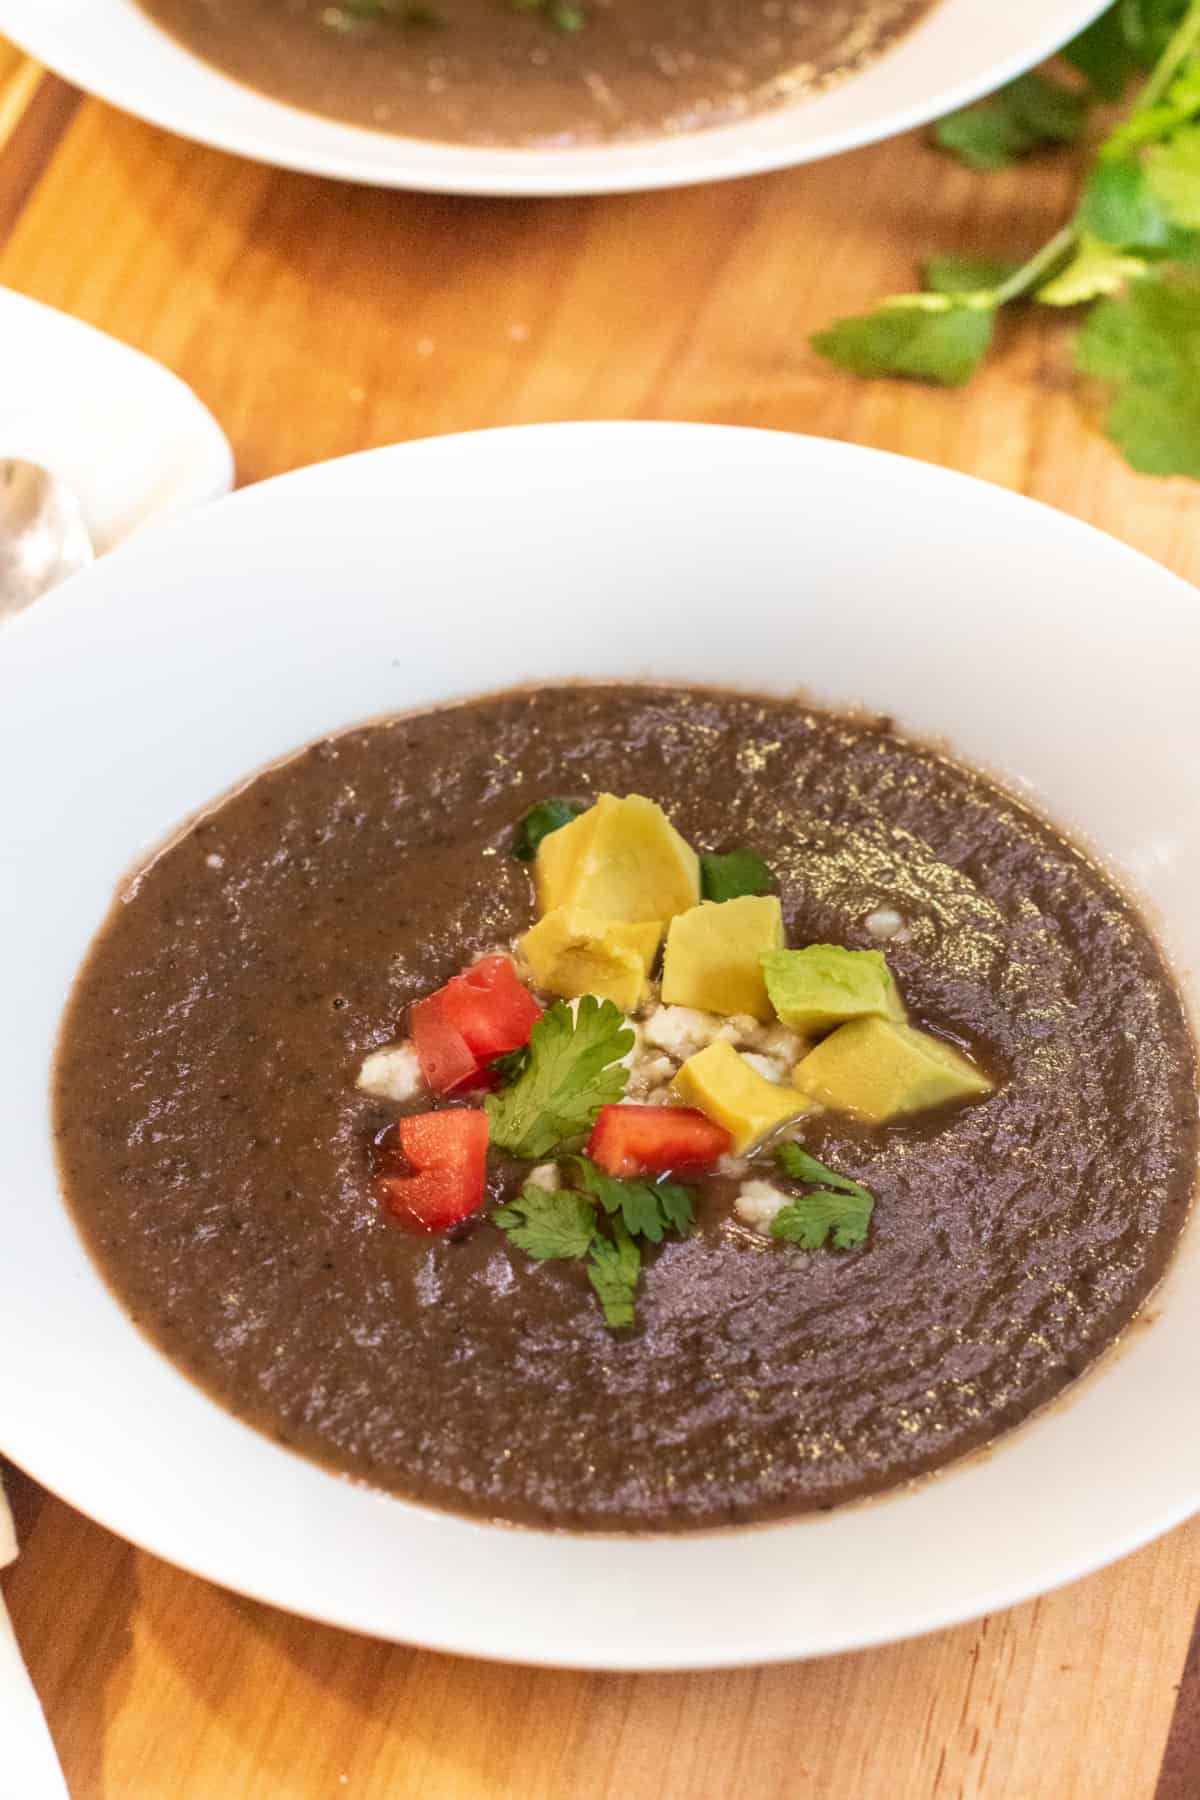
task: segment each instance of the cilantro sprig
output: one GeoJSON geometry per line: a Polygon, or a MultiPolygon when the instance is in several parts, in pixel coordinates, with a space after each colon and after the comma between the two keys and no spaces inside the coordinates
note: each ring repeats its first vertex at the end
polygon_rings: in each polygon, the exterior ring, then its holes
{"type": "Polygon", "coordinates": [[[582,804],[570,799],[551,797],[536,804],[522,817],[515,829],[510,852],[518,861],[531,862],[535,859],[539,845],[545,837],[573,822],[585,809],[582,804]]]}
{"type": "Polygon", "coordinates": [[[763,896],[775,893],[775,882],[769,867],[762,856],[753,849],[745,848],[722,854],[707,854],[700,857],[701,895],[705,899],[719,903],[745,896],[763,896]]]}
{"type": "Polygon", "coordinates": [[[528,1183],[516,1199],[492,1213],[492,1221],[508,1234],[509,1241],[538,1261],[588,1259],[588,1277],[612,1329],[629,1327],[635,1322],[636,1294],[643,1266],[638,1238],[658,1245],[669,1232],[684,1238],[693,1227],[692,1196],[687,1188],[667,1182],[613,1178],[586,1157],[572,1157],[560,1165],[569,1185],[550,1191],[528,1183]]]}
{"type": "Polygon", "coordinates": [[[957,388],[973,377],[992,345],[997,317],[1011,304],[1027,300],[1055,308],[1092,307],[1075,344],[1076,369],[1110,390],[1105,429],[1133,468],[1143,473],[1200,477],[1200,63],[1200,0],[1120,0],[1065,52],[1090,90],[1082,94],[1040,75],[1023,77],[1000,93],[941,122],[935,139],[974,167],[999,167],[1048,143],[1077,142],[1086,128],[1090,99],[1117,100],[1135,75],[1151,71],[1128,116],[1099,144],[1073,217],[1019,266],[988,265],[976,258],[932,257],[924,269],[924,291],[887,298],[870,313],[837,321],[811,340],[820,355],[862,376],[900,376],[957,388]]]}
{"type": "Polygon", "coordinates": [[[602,1106],[621,1100],[629,1074],[621,1060],[636,1041],[620,1010],[610,1001],[599,1001],[592,995],[581,998],[574,1013],[564,1001],[556,1002],[532,1028],[526,1060],[509,1087],[486,1098],[492,1144],[516,1156],[538,1162],[565,1144],[588,1133],[602,1106]]]}
{"type": "Polygon", "coordinates": [[[832,1170],[795,1143],[789,1142],[777,1146],[774,1158],[784,1173],[814,1190],[787,1202],[771,1223],[771,1235],[813,1252],[831,1242],[833,1249],[857,1249],[866,1242],[875,1204],[873,1194],[859,1183],[832,1170]]]}

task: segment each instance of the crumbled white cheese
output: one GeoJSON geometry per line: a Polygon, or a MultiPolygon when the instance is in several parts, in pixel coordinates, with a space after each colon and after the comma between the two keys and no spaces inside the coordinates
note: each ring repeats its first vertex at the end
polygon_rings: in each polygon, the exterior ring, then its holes
{"type": "Polygon", "coordinates": [[[388,1046],[369,1055],[363,1062],[357,1080],[359,1089],[376,1097],[402,1103],[415,1098],[426,1089],[415,1048],[409,1040],[399,1044],[388,1046]]]}
{"type": "Polygon", "coordinates": [[[719,1158],[715,1166],[717,1174],[732,1179],[740,1179],[748,1173],[751,1164],[748,1158],[728,1153],[719,1158]]]}
{"type": "Polygon", "coordinates": [[[672,1059],[660,1052],[645,1052],[632,1064],[627,1094],[644,1097],[649,1090],[669,1086],[676,1072],[676,1066],[672,1059]]]}
{"type": "Polygon", "coordinates": [[[907,942],[911,935],[902,914],[892,908],[880,908],[868,916],[864,922],[866,930],[876,939],[907,942]]]}
{"type": "Polygon", "coordinates": [[[680,1063],[715,1041],[725,1031],[726,1023],[719,1015],[683,1006],[659,1006],[646,1020],[643,1028],[645,1040],[649,1045],[662,1050],[680,1063]]]}
{"type": "Polygon", "coordinates": [[[740,1221],[759,1233],[770,1236],[771,1224],[777,1215],[789,1202],[790,1196],[765,1180],[755,1179],[743,1184],[734,1205],[735,1214],[740,1221]]]}
{"type": "Polygon", "coordinates": [[[731,1015],[723,1021],[716,1037],[726,1039],[737,1046],[757,1047],[765,1029],[751,1014],[731,1015]]]}
{"type": "Polygon", "coordinates": [[[742,1060],[771,1083],[784,1084],[790,1079],[791,1065],[770,1057],[753,1052],[742,1052],[742,1060]]]}
{"type": "Polygon", "coordinates": [[[752,1048],[792,1068],[806,1053],[809,1047],[808,1041],[781,1022],[775,1022],[769,1025],[760,1026],[752,1048]]]}
{"type": "Polygon", "coordinates": [[[544,1163],[535,1167],[525,1179],[525,1185],[537,1187],[549,1191],[558,1190],[561,1184],[559,1169],[557,1163],[544,1163]]]}

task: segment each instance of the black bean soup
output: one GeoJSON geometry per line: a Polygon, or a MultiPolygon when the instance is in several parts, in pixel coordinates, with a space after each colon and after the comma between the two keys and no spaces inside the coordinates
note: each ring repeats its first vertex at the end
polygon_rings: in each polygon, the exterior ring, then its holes
{"type": "Polygon", "coordinates": [[[146,11],[189,49],[250,86],[312,112],[403,136],[465,144],[555,147],[687,132],[733,121],[819,91],[863,68],[909,30],[929,10],[932,0],[642,0],[332,0],[140,0],[146,11]]]}
{"type": "Polygon", "coordinates": [[[62,1179],[79,1228],[114,1292],[154,1343],[230,1410],[311,1459],[407,1497],[469,1514],[574,1528],[681,1529],[820,1510],[930,1472],[1015,1425],[1076,1377],[1132,1319],[1172,1256],[1193,1192],[1198,1151],[1194,1051],[1179,997],[1145,924],[1095,864],[991,782],[877,721],[726,692],[616,685],[517,691],[344,733],[266,771],[191,825],[118,898],[74,986],[58,1050],[53,1107],[62,1179]],[[515,821],[546,795],[648,795],[698,850],[753,844],[775,872],[788,942],[870,947],[879,910],[904,922],[885,947],[913,1021],[967,1050],[996,1082],[987,1099],[880,1128],[827,1111],[804,1122],[807,1150],[869,1187],[876,1204],[869,1242],[856,1252],[810,1254],[743,1229],[730,1206],[739,1179],[724,1166],[690,1178],[697,1228],[648,1250],[634,1329],[610,1330],[579,1262],[531,1260],[489,1221],[529,1174],[510,1157],[490,1158],[486,1206],[450,1233],[414,1233],[381,1212],[371,1183],[377,1146],[402,1111],[355,1085],[364,1057],[403,1034],[408,1007],[532,923],[529,869],[509,853],[515,821]]]}

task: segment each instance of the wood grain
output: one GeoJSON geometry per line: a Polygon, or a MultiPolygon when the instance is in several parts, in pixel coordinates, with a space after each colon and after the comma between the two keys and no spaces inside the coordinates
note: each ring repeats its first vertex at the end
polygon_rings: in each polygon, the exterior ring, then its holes
{"type": "MultiPolygon", "coordinates": [[[[375,444],[478,426],[568,417],[667,417],[755,424],[878,445],[1002,482],[1107,528],[1192,579],[1200,579],[1195,487],[1135,478],[1101,437],[1071,385],[1063,321],[1014,321],[987,372],[963,394],[857,383],[824,366],[806,346],[810,330],[912,280],[914,260],[930,249],[966,247],[1003,254],[1041,240],[1069,206],[1074,173],[1062,160],[983,180],[952,167],[914,138],[815,167],[711,189],[593,201],[483,202],[376,192],[270,171],[176,141],[87,100],[72,114],[67,98],[28,125],[45,85],[0,46],[0,95],[26,96],[0,160],[0,279],[149,351],[190,381],[228,429],[244,481],[375,444]]],[[[233,1598],[136,1551],[16,1477],[25,1552],[4,1585],[77,1800],[309,1800],[316,1796],[629,1800],[974,1800],[1148,1800],[1154,1794],[1200,1598],[1200,1522],[1078,1586],[1009,1613],[907,1645],[808,1665],[707,1676],[604,1677],[492,1667],[374,1644],[233,1598]]]]}

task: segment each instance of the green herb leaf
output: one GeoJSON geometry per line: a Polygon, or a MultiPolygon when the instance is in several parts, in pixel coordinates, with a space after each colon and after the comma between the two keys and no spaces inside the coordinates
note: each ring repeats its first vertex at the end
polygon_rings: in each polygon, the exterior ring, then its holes
{"type": "Polygon", "coordinates": [[[821,1249],[829,1241],[835,1249],[851,1249],[861,1247],[866,1241],[873,1208],[871,1196],[863,1190],[854,1196],[824,1191],[814,1192],[791,1201],[777,1213],[771,1224],[771,1235],[810,1251],[821,1249]]]}
{"type": "Polygon", "coordinates": [[[1112,246],[1130,249],[1160,249],[1168,243],[1169,220],[1156,199],[1140,163],[1128,160],[1099,162],[1090,176],[1076,215],[1076,222],[1080,232],[1112,246]]]}
{"type": "Polygon", "coordinates": [[[1007,261],[965,254],[946,253],[928,257],[921,265],[923,287],[928,291],[951,296],[988,292],[998,287],[1022,265],[1012,260],[1007,261]]]}
{"type": "Polygon", "coordinates": [[[703,898],[715,902],[723,902],[743,896],[763,896],[775,893],[775,883],[768,865],[756,850],[742,849],[721,855],[713,854],[700,856],[701,891],[703,898]]]}
{"type": "Polygon", "coordinates": [[[614,1329],[632,1326],[635,1320],[635,1296],[641,1272],[641,1253],[618,1217],[612,1221],[613,1241],[598,1237],[592,1245],[588,1271],[589,1280],[603,1308],[607,1324],[614,1329]]]}
{"type": "Polygon", "coordinates": [[[1119,4],[1111,7],[1070,43],[1062,53],[1065,59],[1083,74],[1098,97],[1108,102],[1119,101],[1131,79],[1142,71],[1141,59],[1127,34],[1122,14],[1128,9],[1119,4]]]}
{"type": "Polygon", "coordinates": [[[1151,149],[1146,156],[1146,179],[1151,194],[1172,224],[1189,231],[1200,230],[1200,128],[1192,127],[1176,133],[1168,142],[1151,149]]]}
{"type": "Polygon", "coordinates": [[[510,1240],[536,1260],[577,1259],[587,1254],[597,1236],[597,1218],[594,1206],[580,1194],[564,1190],[550,1191],[530,1184],[525,1186],[518,1198],[491,1213],[492,1222],[508,1234],[510,1240]]]}
{"type": "Polygon", "coordinates": [[[624,1093],[629,1072],[620,1061],[636,1041],[620,1010],[610,1001],[601,1002],[589,995],[580,1000],[575,1015],[564,1002],[556,1002],[532,1028],[527,1065],[508,1089],[485,1099],[493,1144],[517,1156],[538,1162],[564,1143],[588,1133],[602,1105],[618,1102],[624,1093]]]}
{"type": "Polygon", "coordinates": [[[1088,97],[1036,73],[1022,76],[989,98],[944,117],[934,128],[935,141],[974,169],[1000,169],[1047,144],[1077,143],[1085,131],[1088,112],[1088,97]]]}
{"type": "Polygon", "coordinates": [[[1037,300],[1055,307],[1069,307],[1121,291],[1127,281],[1145,274],[1148,268],[1147,262],[1085,233],[1072,259],[1060,273],[1038,291],[1037,300]]]}
{"type": "Polygon", "coordinates": [[[866,1192],[859,1183],[830,1169],[795,1142],[789,1141],[777,1146],[774,1153],[776,1162],[792,1178],[851,1195],[866,1192]]]}
{"type": "Polygon", "coordinates": [[[510,9],[517,12],[543,15],[558,29],[566,33],[576,33],[587,25],[587,13],[585,8],[574,0],[509,0],[510,9]]]}
{"type": "Polygon", "coordinates": [[[572,1181],[601,1205],[609,1216],[620,1216],[626,1229],[633,1238],[644,1237],[657,1245],[670,1230],[686,1237],[693,1226],[692,1196],[687,1188],[679,1184],[650,1180],[613,1178],[589,1158],[572,1158],[569,1167],[572,1181]]]}
{"type": "Polygon", "coordinates": [[[810,1250],[820,1249],[830,1238],[835,1249],[853,1249],[865,1244],[874,1208],[874,1196],[861,1184],[828,1168],[793,1141],[777,1145],[774,1159],[787,1175],[823,1190],[793,1199],[776,1216],[771,1225],[772,1235],[810,1250]]]}
{"type": "Polygon", "coordinates": [[[528,1064],[530,1054],[528,1044],[494,1058],[488,1066],[497,1075],[502,1087],[507,1087],[517,1080],[528,1064]]]}
{"type": "Polygon", "coordinates": [[[992,307],[956,305],[946,296],[927,294],[887,301],[874,313],[841,320],[811,338],[812,347],[829,360],[862,376],[898,375],[954,387],[963,385],[975,372],[990,346],[995,321],[992,307]]]}
{"type": "Polygon", "coordinates": [[[538,803],[525,814],[516,827],[511,846],[511,854],[520,861],[530,862],[535,859],[538,847],[546,836],[569,824],[585,810],[584,806],[572,800],[560,798],[551,798],[538,803]]]}
{"type": "Polygon", "coordinates": [[[1156,475],[1181,475],[1200,480],[1200,289],[1193,286],[1169,285],[1147,280],[1134,283],[1124,298],[1099,301],[1076,340],[1076,365],[1082,373],[1112,385],[1117,392],[1106,417],[1106,431],[1136,471],[1156,475]]]}

